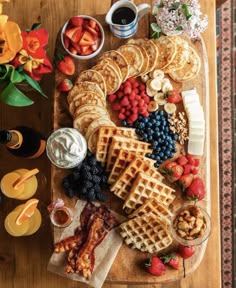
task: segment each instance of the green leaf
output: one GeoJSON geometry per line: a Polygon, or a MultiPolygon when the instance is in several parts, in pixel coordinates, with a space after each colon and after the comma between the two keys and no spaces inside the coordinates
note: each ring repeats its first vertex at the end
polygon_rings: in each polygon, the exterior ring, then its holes
{"type": "Polygon", "coordinates": [[[159,27],[157,23],[153,22],[152,24],[151,22],[151,27],[152,31],[157,32],[161,32],[161,28],[159,27]]]}
{"type": "Polygon", "coordinates": [[[25,80],[26,80],[28,84],[32,87],[42,95],[47,98],[48,98],[46,94],[45,95],[39,84],[36,80],[33,79],[28,75],[24,73],[25,80]]]}
{"type": "Polygon", "coordinates": [[[183,12],[186,17],[186,20],[189,20],[192,16],[190,12],[189,13],[188,5],[187,4],[183,4],[182,7],[183,12]]]}
{"type": "Polygon", "coordinates": [[[0,80],[11,81],[13,83],[19,83],[23,81],[24,80],[24,76],[17,71],[13,65],[5,64],[3,68],[3,65],[2,65],[0,73],[0,80]]]}
{"type": "Polygon", "coordinates": [[[9,82],[7,86],[0,92],[0,101],[12,106],[20,107],[32,105],[34,102],[26,96],[18,89],[16,87],[12,82],[9,82]]]}
{"type": "Polygon", "coordinates": [[[41,23],[34,23],[31,28],[31,30],[35,30],[39,29],[42,25],[41,23]]]}
{"type": "Polygon", "coordinates": [[[182,26],[179,26],[175,29],[178,31],[182,31],[183,30],[182,26]]]}

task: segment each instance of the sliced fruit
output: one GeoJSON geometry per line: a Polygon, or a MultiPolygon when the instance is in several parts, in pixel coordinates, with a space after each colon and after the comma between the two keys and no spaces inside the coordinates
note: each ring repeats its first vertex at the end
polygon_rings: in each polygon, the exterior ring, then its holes
{"type": "Polygon", "coordinates": [[[97,38],[98,36],[98,32],[96,30],[89,26],[86,26],[85,29],[89,31],[87,32],[89,32],[94,36],[97,38]]]}
{"type": "Polygon", "coordinates": [[[82,46],[88,46],[93,45],[95,41],[92,35],[87,31],[85,31],[82,36],[82,37],[79,42],[79,45],[82,46]]]}
{"type": "Polygon", "coordinates": [[[150,101],[148,105],[148,111],[150,112],[154,112],[154,111],[158,110],[159,106],[156,102],[157,101],[150,101]]]}
{"type": "Polygon", "coordinates": [[[75,16],[71,18],[70,19],[69,24],[72,24],[74,26],[78,26],[79,27],[83,25],[84,21],[85,20],[81,17],[75,16]]]}
{"type": "MultiPolygon", "coordinates": [[[[22,200],[26,200],[30,198],[36,193],[38,186],[38,181],[36,176],[32,176],[26,181],[25,181],[24,185],[24,189],[22,193],[16,197],[18,198],[16,199],[22,200]]],[[[24,174],[28,171],[30,170],[26,169],[20,168],[22,169],[18,169],[14,171],[20,175],[22,175],[24,174]]]]}
{"type": "Polygon", "coordinates": [[[36,208],[34,213],[30,219],[29,217],[29,227],[26,233],[24,234],[27,235],[31,235],[37,232],[41,225],[42,221],[42,217],[40,211],[36,208]]]}
{"type": "Polygon", "coordinates": [[[164,72],[162,70],[158,69],[155,69],[149,73],[149,76],[154,79],[155,78],[159,78],[161,81],[164,77],[164,72]]]}
{"type": "Polygon", "coordinates": [[[162,89],[162,84],[161,79],[157,78],[155,78],[151,80],[150,83],[150,88],[154,90],[159,91],[162,89]]]}
{"type": "Polygon", "coordinates": [[[40,172],[39,171],[36,167],[35,169],[29,170],[23,174],[14,182],[13,187],[15,189],[19,189],[17,188],[23,185],[21,184],[23,184],[30,178],[40,172]]]}
{"type": "Polygon", "coordinates": [[[21,210],[16,219],[16,225],[20,225],[25,221],[31,217],[34,213],[39,201],[38,199],[33,199],[35,198],[28,200],[24,205],[21,210]]]}
{"type": "Polygon", "coordinates": [[[165,105],[167,103],[166,98],[164,94],[165,93],[160,92],[158,94],[157,92],[154,96],[154,100],[155,100],[157,104],[161,105],[165,105]]]}
{"type": "Polygon", "coordinates": [[[176,112],[176,108],[177,109],[175,104],[173,103],[167,103],[164,105],[164,109],[168,114],[172,114],[176,112]]]}
{"type": "Polygon", "coordinates": [[[89,26],[93,28],[94,30],[96,27],[96,22],[92,19],[90,19],[89,22],[89,26]]]}

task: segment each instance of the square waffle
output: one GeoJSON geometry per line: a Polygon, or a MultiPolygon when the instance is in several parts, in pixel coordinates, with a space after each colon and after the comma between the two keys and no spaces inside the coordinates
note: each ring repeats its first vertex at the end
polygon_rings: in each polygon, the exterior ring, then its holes
{"type": "Polygon", "coordinates": [[[156,253],[168,247],[172,243],[172,239],[169,231],[165,223],[161,221],[156,215],[151,212],[131,219],[123,223],[119,226],[120,230],[120,234],[124,239],[125,242],[130,248],[135,249],[135,248],[144,252],[152,253],[156,253]]]}
{"type": "Polygon", "coordinates": [[[96,151],[96,159],[102,163],[104,166],[107,159],[108,149],[111,143],[112,139],[112,137],[116,135],[118,136],[127,137],[133,139],[137,139],[137,136],[135,132],[135,129],[131,128],[115,127],[104,126],[99,129],[97,144],[96,151]]]}
{"type": "Polygon", "coordinates": [[[151,150],[151,145],[148,143],[128,138],[116,136],[113,136],[111,144],[109,148],[108,156],[107,161],[106,171],[109,172],[111,171],[114,164],[118,156],[119,152],[122,148],[124,150],[135,151],[138,155],[141,151],[143,156],[147,154],[145,153],[149,153],[153,150],[151,150]]]}
{"type": "Polygon", "coordinates": [[[118,178],[131,161],[137,156],[145,156],[146,152],[147,151],[143,151],[135,152],[137,151],[132,151],[121,149],[116,159],[111,171],[108,179],[108,183],[111,184],[115,183],[118,178]]]}
{"type": "Polygon", "coordinates": [[[132,185],[132,186],[123,206],[124,209],[133,210],[137,208],[140,205],[144,204],[145,200],[152,198],[154,198],[160,202],[161,203],[167,206],[175,199],[175,190],[174,190],[153,177],[151,177],[145,173],[144,173],[140,171],[137,175],[132,185]]]}
{"type": "Polygon", "coordinates": [[[173,215],[167,206],[166,206],[162,204],[155,198],[152,198],[147,200],[146,199],[145,203],[138,208],[131,214],[127,217],[132,218],[137,216],[141,216],[147,214],[151,212],[159,217],[160,219],[161,220],[169,224],[170,224],[170,219],[171,219],[173,215]]]}
{"type": "Polygon", "coordinates": [[[130,163],[126,169],[124,170],[115,183],[111,186],[111,190],[115,195],[124,200],[126,199],[128,195],[138,172],[143,172],[152,177],[161,181],[165,178],[157,171],[157,170],[154,166],[155,161],[145,157],[136,156],[136,158],[130,162],[130,163]]]}

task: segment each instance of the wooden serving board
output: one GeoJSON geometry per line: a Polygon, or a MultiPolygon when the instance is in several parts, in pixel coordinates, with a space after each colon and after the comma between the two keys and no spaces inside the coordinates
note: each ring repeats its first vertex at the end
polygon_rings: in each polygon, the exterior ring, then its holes
{"type": "MultiPolygon", "coordinates": [[[[179,270],[169,269],[166,274],[160,277],[153,276],[147,273],[143,267],[144,260],[150,256],[148,253],[143,253],[137,250],[132,250],[123,244],[114,262],[108,275],[107,280],[113,283],[130,283],[134,284],[161,283],[176,280],[194,271],[199,265],[204,255],[207,244],[207,240],[204,243],[196,247],[196,252],[190,259],[184,260],[179,270]]],[[[204,43],[202,39],[190,44],[195,47],[201,59],[201,69],[197,78],[191,81],[180,84],[172,81],[174,87],[180,90],[187,90],[195,87],[199,95],[205,114],[206,132],[204,154],[201,158],[200,174],[205,183],[207,194],[204,200],[198,203],[210,213],[210,187],[209,138],[209,109],[210,105],[209,101],[208,72],[208,63],[206,51],[204,43]]],[[[54,103],[53,120],[53,130],[63,127],[72,127],[72,119],[68,111],[68,106],[66,98],[66,93],[60,92],[55,88],[53,98],[54,103]]],[[[65,195],[61,185],[63,177],[70,171],[57,168],[52,164],[52,195],[53,199],[62,198],[68,206],[74,207],[77,198],[70,199],[65,195]]],[[[100,21],[104,28],[105,32],[105,42],[102,52],[113,49],[117,49],[120,45],[124,44],[127,40],[122,40],[115,37],[111,34],[108,26],[105,22],[105,15],[91,15],[100,21]]],[[[149,37],[149,26],[150,20],[148,16],[144,16],[140,21],[138,33],[134,37],[149,37]]],[[[72,79],[73,81],[80,71],[90,68],[95,65],[99,55],[93,59],[76,62],[76,72],[72,79]]],[[[104,203],[115,211],[122,214],[122,200],[110,193],[109,199],[104,203]]],[[[180,196],[180,192],[177,192],[177,196],[172,208],[173,212],[176,207],[187,202],[180,196]]],[[[57,39],[55,54],[64,52],[60,40],[60,30],[57,39]]],[[[57,242],[61,234],[61,230],[54,227],[54,241],[57,242]]],[[[57,71],[55,73],[55,87],[64,76],[57,71]]]]}

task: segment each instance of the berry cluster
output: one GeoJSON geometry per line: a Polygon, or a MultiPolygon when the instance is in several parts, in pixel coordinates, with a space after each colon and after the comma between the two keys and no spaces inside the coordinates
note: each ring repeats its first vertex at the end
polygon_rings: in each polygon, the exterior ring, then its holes
{"type": "Polygon", "coordinates": [[[142,116],[139,116],[137,121],[131,125],[130,125],[125,121],[121,122],[124,126],[131,126],[136,128],[136,133],[140,136],[140,140],[153,144],[152,145],[153,150],[152,153],[148,153],[146,156],[152,159],[156,160],[155,167],[159,167],[161,163],[168,159],[173,157],[176,150],[176,142],[178,135],[172,132],[169,127],[168,119],[168,115],[165,111],[159,110],[152,113],[146,118],[142,116]]]}
{"type": "Polygon", "coordinates": [[[102,202],[106,200],[106,196],[103,192],[107,187],[107,177],[105,174],[104,168],[101,166],[100,162],[96,161],[95,155],[89,153],[84,160],[80,165],[73,169],[71,174],[70,174],[64,178],[62,184],[64,189],[67,196],[71,198],[74,196],[76,196],[84,200],[93,201],[97,200],[102,202]]]}
{"type": "Polygon", "coordinates": [[[149,117],[148,108],[148,104],[150,100],[149,96],[146,93],[146,87],[143,83],[139,83],[135,78],[131,77],[123,83],[121,85],[118,91],[114,94],[110,94],[108,98],[111,103],[112,103],[112,107],[113,111],[119,111],[118,118],[121,120],[126,120],[130,124],[138,119],[138,115],[142,115],[145,117],[149,117]]]}

